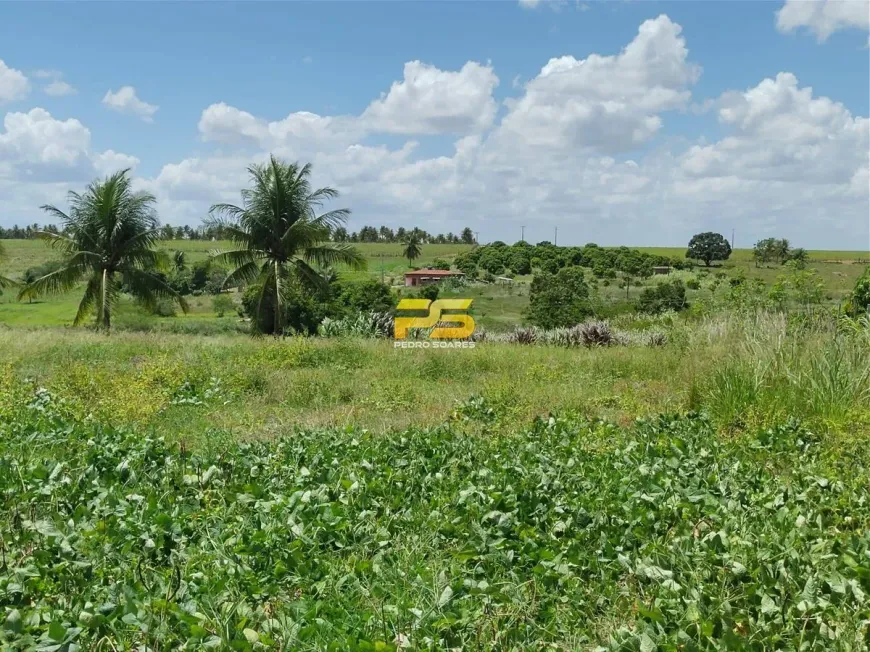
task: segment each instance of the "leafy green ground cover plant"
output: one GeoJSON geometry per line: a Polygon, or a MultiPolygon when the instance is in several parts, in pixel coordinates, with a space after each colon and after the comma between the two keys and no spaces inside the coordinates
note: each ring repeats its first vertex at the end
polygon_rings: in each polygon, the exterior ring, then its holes
{"type": "Polygon", "coordinates": [[[725,440],[701,416],[665,417],[628,427],[551,417],[494,437],[488,430],[496,415],[480,397],[460,405],[442,428],[375,433],[353,428],[298,431],[272,442],[232,443],[213,433],[205,447],[190,452],[147,434],[74,419],[61,400],[34,386],[19,383],[7,389],[0,410],[0,647],[10,650],[207,649],[379,650],[400,649],[706,649],[864,650],[870,642],[870,514],[866,446],[832,443],[793,423],[725,440]]]}

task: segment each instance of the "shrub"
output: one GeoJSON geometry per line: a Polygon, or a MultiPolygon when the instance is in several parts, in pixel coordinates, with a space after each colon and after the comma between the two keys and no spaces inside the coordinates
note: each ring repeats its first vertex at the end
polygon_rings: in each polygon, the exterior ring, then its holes
{"type": "Polygon", "coordinates": [[[535,327],[516,327],[514,331],[509,334],[507,341],[510,343],[528,345],[535,344],[541,337],[541,331],[535,327]]]}
{"type": "Polygon", "coordinates": [[[548,274],[556,274],[560,269],[558,260],[554,258],[547,258],[542,260],[540,265],[540,269],[544,272],[548,274]]]}
{"type": "Polygon", "coordinates": [[[637,307],[638,311],[655,314],[669,310],[680,311],[689,307],[685,295],[685,287],[681,280],[674,280],[649,287],[643,289],[639,298],[637,307]]]}
{"type": "Polygon", "coordinates": [[[37,279],[54,272],[64,267],[64,263],[61,261],[49,261],[40,265],[28,268],[25,272],[22,280],[25,284],[29,284],[33,282],[37,279]]]}
{"type": "Polygon", "coordinates": [[[603,321],[592,321],[575,326],[580,341],[583,345],[588,347],[597,346],[609,346],[614,343],[614,335],[608,323],[603,321]]]}
{"type": "Polygon", "coordinates": [[[228,275],[227,271],[224,269],[215,267],[210,270],[202,290],[204,294],[217,295],[224,291],[224,284],[228,275]]]}
{"type": "Polygon", "coordinates": [[[389,338],[394,336],[394,321],[392,313],[371,311],[350,316],[338,320],[327,317],[323,320],[318,329],[318,333],[324,337],[356,337],[389,338]]]}
{"type": "Polygon", "coordinates": [[[493,274],[500,274],[504,268],[505,264],[504,257],[499,248],[492,248],[491,246],[485,248],[484,252],[482,253],[478,262],[478,266],[482,269],[493,274]]]}
{"type": "MultiPolygon", "coordinates": [[[[284,332],[314,334],[322,320],[330,314],[331,307],[324,301],[322,296],[316,296],[310,291],[301,287],[298,283],[291,283],[284,290],[284,302],[281,308],[284,312],[283,316],[284,332]]],[[[243,315],[251,319],[252,331],[259,334],[272,334],[279,335],[284,333],[275,333],[274,325],[275,319],[273,295],[262,292],[262,285],[255,284],[248,287],[242,296],[243,315]]]]}
{"type": "Polygon", "coordinates": [[[578,267],[566,267],[553,274],[544,273],[535,276],[531,285],[527,316],[532,323],[543,328],[567,327],[577,324],[593,313],[589,297],[589,289],[585,281],[582,269],[578,267]]]}
{"type": "Polygon", "coordinates": [[[432,262],[431,266],[433,269],[444,270],[450,270],[450,263],[446,260],[441,258],[437,258],[432,262]]]}
{"type": "Polygon", "coordinates": [[[686,287],[693,290],[699,290],[701,286],[700,281],[696,278],[692,277],[686,281],[686,287]]]}
{"type": "Polygon", "coordinates": [[[477,274],[477,257],[472,253],[477,250],[472,251],[457,255],[454,260],[454,265],[457,269],[465,274],[470,279],[476,278],[477,274]]]}
{"type": "Polygon", "coordinates": [[[220,294],[213,297],[212,302],[212,308],[216,315],[220,318],[224,317],[226,313],[234,310],[235,304],[231,296],[224,294],[220,294]]]}
{"type": "Polygon", "coordinates": [[[870,311],[870,266],[868,266],[861,277],[857,281],[854,289],[851,295],[852,310],[856,313],[866,312],[870,311]]]}
{"type": "Polygon", "coordinates": [[[433,301],[437,300],[439,293],[439,286],[436,284],[430,284],[428,285],[422,286],[418,292],[418,296],[421,298],[426,299],[433,301]]]}
{"type": "Polygon", "coordinates": [[[389,286],[377,279],[371,278],[363,281],[340,284],[335,289],[337,295],[337,303],[341,311],[347,314],[354,314],[360,312],[389,312],[395,308],[395,298],[389,286]]]}
{"type": "Polygon", "coordinates": [[[176,316],[176,302],[165,299],[160,299],[153,308],[152,313],[160,317],[172,317],[176,316]]]}

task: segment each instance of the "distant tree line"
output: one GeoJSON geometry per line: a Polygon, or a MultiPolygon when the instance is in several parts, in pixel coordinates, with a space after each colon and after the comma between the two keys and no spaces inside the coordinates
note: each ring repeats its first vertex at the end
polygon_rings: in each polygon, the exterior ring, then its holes
{"type": "MultiPolygon", "coordinates": [[[[468,226],[458,234],[450,233],[431,234],[417,227],[410,229],[400,227],[395,230],[386,226],[364,226],[358,231],[350,232],[342,225],[333,230],[331,236],[332,242],[353,243],[405,243],[409,237],[413,237],[418,244],[476,244],[474,234],[468,226]]],[[[165,224],[159,227],[159,240],[222,240],[227,238],[220,225],[207,222],[201,225],[193,227],[188,225],[180,226],[165,224]]],[[[8,228],[0,227],[0,239],[27,239],[37,237],[38,232],[62,233],[62,229],[52,224],[41,224],[36,223],[23,227],[16,225],[8,228]]]]}
{"type": "Polygon", "coordinates": [[[680,269],[690,266],[690,262],[682,258],[652,254],[626,247],[601,247],[593,243],[580,247],[564,247],[554,245],[547,241],[532,245],[522,240],[509,246],[500,240],[455,256],[454,266],[471,279],[481,276],[506,274],[525,275],[537,270],[545,273],[554,274],[564,267],[576,266],[589,268],[594,276],[602,279],[615,278],[620,274],[635,277],[650,277],[655,266],[666,266],[680,269]]]}
{"type": "Polygon", "coordinates": [[[0,239],[27,239],[35,237],[38,232],[43,231],[51,233],[59,233],[59,229],[54,224],[48,224],[42,225],[35,223],[22,228],[18,224],[8,228],[0,227],[0,239]]]}
{"type": "Polygon", "coordinates": [[[409,230],[401,227],[394,230],[386,226],[375,227],[371,226],[364,226],[357,232],[350,232],[344,227],[337,227],[332,234],[332,241],[337,242],[364,243],[406,243],[411,237],[419,244],[475,244],[474,232],[468,227],[464,228],[459,235],[452,233],[441,233],[433,235],[417,227],[409,230]]]}

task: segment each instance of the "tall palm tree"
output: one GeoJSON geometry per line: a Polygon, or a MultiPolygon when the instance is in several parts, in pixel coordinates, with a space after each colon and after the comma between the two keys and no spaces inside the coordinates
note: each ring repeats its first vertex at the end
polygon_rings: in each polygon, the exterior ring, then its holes
{"type": "Polygon", "coordinates": [[[245,282],[255,283],[259,291],[257,317],[253,322],[256,330],[263,333],[270,332],[277,335],[283,332],[283,307],[287,293],[294,282],[310,289],[323,288],[327,281],[317,269],[342,264],[358,269],[365,269],[365,258],[351,245],[329,242],[331,233],[345,223],[350,210],[339,209],[317,214],[324,201],[336,198],[339,192],[329,187],[313,190],[310,183],[311,164],[287,163],[271,155],[268,163],[248,167],[252,187],[242,190],[242,206],[218,204],[211,207],[208,225],[220,228],[225,237],[232,241],[236,248],[229,251],[220,251],[213,254],[213,261],[229,264],[234,269],[225,280],[225,287],[245,282]],[[263,306],[272,305],[272,324],[260,323],[263,306]]]}
{"type": "MultiPolygon", "coordinates": [[[[16,282],[9,278],[0,275],[0,290],[6,287],[8,287],[16,284],[16,282]]],[[[0,243],[0,263],[5,256],[5,252],[2,243],[0,243]]]]}
{"type": "Polygon", "coordinates": [[[419,257],[421,253],[420,240],[419,236],[413,232],[406,236],[402,243],[403,245],[403,256],[407,258],[409,262],[409,267],[413,265],[413,261],[419,257]]]}
{"type": "Polygon", "coordinates": [[[70,209],[68,214],[51,205],[40,207],[63,223],[63,234],[39,230],[36,235],[64,254],[63,264],[59,269],[43,276],[26,285],[19,294],[19,299],[71,291],[80,281],[87,281],[85,291],[74,320],[76,326],[90,314],[95,313],[96,327],[110,330],[111,315],[123,288],[148,308],[154,308],[160,299],[176,300],[186,313],[189,307],[182,297],[168,286],[154,271],[164,261],[155,249],[160,233],[154,205],[156,201],[152,194],[132,191],[129,170],[123,170],[101,180],[94,180],[83,193],[69,192],[70,209]]]}

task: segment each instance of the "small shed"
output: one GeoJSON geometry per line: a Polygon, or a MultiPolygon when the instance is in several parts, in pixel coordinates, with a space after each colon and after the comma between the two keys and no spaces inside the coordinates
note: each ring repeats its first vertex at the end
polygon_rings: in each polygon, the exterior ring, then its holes
{"type": "Polygon", "coordinates": [[[432,284],[437,283],[446,278],[455,277],[461,277],[466,276],[461,272],[448,270],[430,269],[416,270],[405,273],[405,286],[412,287],[432,284]]]}
{"type": "Polygon", "coordinates": [[[672,268],[669,266],[655,266],[651,269],[653,270],[653,274],[658,275],[666,275],[670,274],[672,268]]]}

